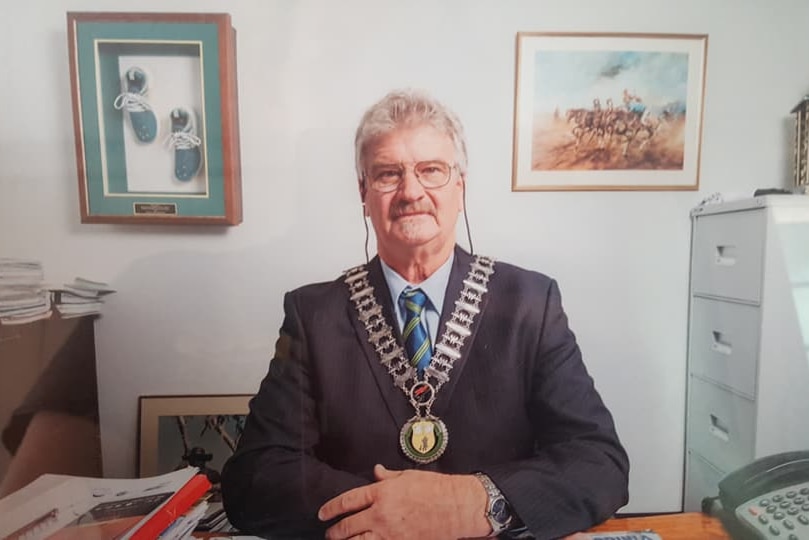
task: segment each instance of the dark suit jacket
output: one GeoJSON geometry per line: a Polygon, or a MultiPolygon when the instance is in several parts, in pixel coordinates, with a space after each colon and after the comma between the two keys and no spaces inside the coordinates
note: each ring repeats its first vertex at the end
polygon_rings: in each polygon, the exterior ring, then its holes
{"type": "MultiPolygon", "coordinates": [[[[222,484],[225,508],[232,523],[246,532],[301,537],[308,531],[322,535],[323,527],[316,518],[317,509],[327,500],[347,490],[373,481],[372,466],[378,462],[391,469],[418,468],[449,473],[486,472],[503,492],[520,518],[537,538],[556,538],[603,521],[627,501],[628,460],[615,432],[613,421],[585,368],[574,335],[569,329],[556,282],[546,276],[497,262],[471,336],[465,341],[462,358],[454,363],[450,381],[439,390],[432,412],[447,424],[450,444],[438,462],[420,466],[407,459],[399,448],[399,431],[415,412],[403,392],[397,388],[370,345],[342,277],[332,282],[305,286],[284,296],[285,317],[268,374],[250,404],[250,413],[237,450],[224,468],[222,484]]],[[[438,335],[455,305],[472,256],[456,247],[438,335]]],[[[397,328],[390,297],[377,257],[369,263],[369,280],[391,328],[397,328]]]]}

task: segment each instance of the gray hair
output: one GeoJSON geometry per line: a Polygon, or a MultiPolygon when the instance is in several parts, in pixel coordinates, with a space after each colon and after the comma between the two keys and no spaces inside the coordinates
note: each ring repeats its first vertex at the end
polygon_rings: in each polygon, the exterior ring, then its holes
{"type": "Polygon", "coordinates": [[[455,148],[457,165],[461,174],[466,175],[468,160],[465,138],[462,125],[456,114],[423,91],[407,89],[392,91],[366,111],[357,129],[355,139],[355,163],[358,179],[363,179],[363,163],[368,144],[376,138],[400,127],[423,125],[426,124],[446,133],[451,139],[455,148]]]}

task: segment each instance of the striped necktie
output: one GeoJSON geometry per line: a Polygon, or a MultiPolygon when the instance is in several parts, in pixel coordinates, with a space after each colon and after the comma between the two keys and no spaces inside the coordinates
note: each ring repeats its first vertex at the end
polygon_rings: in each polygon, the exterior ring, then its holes
{"type": "Polygon", "coordinates": [[[431,361],[431,341],[425,327],[421,321],[421,315],[427,301],[427,297],[421,289],[405,289],[400,296],[404,299],[405,313],[405,320],[402,334],[407,354],[412,366],[417,367],[420,376],[431,361]]]}

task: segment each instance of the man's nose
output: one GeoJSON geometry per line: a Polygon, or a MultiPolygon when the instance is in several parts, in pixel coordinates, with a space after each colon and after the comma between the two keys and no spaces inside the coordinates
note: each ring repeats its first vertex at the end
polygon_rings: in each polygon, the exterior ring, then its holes
{"type": "Polygon", "coordinates": [[[399,196],[404,199],[409,200],[415,200],[419,199],[424,195],[425,191],[424,187],[421,184],[413,170],[406,169],[403,174],[401,183],[399,187],[399,196]]]}

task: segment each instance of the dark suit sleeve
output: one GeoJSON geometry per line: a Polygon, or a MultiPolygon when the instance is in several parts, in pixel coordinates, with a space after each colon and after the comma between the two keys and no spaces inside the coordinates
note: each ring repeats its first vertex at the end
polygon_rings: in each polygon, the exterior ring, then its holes
{"type": "Polygon", "coordinates": [[[617,437],[611,415],[605,406],[583,364],[581,354],[562,307],[560,294],[555,281],[549,281],[536,344],[531,345],[536,357],[528,359],[531,394],[528,407],[536,438],[536,448],[532,459],[496,465],[484,470],[501,490],[530,531],[538,538],[556,538],[585,529],[608,518],[628,500],[628,458],[617,437]]]}
{"type": "Polygon", "coordinates": [[[349,489],[369,483],[366,479],[332,468],[316,458],[314,450],[318,442],[319,432],[316,394],[317,390],[308,357],[305,331],[299,317],[294,293],[288,293],[284,300],[285,316],[268,373],[250,404],[250,411],[237,450],[224,467],[222,477],[223,502],[230,522],[242,531],[252,534],[299,538],[323,536],[324,527],[316,517],[319,507],[329,499],[349,489]]]}

